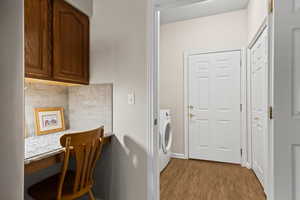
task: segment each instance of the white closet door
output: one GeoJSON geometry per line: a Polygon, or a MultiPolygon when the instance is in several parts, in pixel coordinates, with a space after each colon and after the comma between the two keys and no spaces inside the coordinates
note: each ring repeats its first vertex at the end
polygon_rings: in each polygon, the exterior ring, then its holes
{"type": "Polygon", "coordinates": [[[265,29],[253,46],[250,50],[251,60],[251,99],[252,104],[251,108],[252,124],[252,157],[253,165],[252,167],[256,175],[260,181],[263,186],[264,182],[265,171],[267,156],[267,142],[268,106],[268,40],[267,29],[265,29]]]}
{"type": "Polygon", "coordinates": [[[231,52],[225,52],[202,54],[189,56],[189,102],[190,108],[189,112],[190,116],[189,121],[189,157],[193,159],[200,159],[224,162],[236,163],[240,163],[240,88],[240,71],[241,55],[240,51],[233,51],[231,52]]]}

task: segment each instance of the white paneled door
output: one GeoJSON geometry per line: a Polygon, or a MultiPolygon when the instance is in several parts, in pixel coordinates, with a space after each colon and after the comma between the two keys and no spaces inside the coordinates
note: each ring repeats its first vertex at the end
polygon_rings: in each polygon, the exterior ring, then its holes
{"type": "Polygon", "coordinates": [[[251,79],[251,120],[252,154],[252,167],[256,175],[260,181],[263,186],[264,184],[264,178],[266,169],[267,153],[267,148],[268,140],[267,136],[268,114],[268,31],[266,28],[258,38],[250,50],[250,57],[251,79]]]}
{"type": "Polygon", "coordinates": [[[240,81],[241,55],[241,51],[228,51],[224,52],[201,54],[195,54],[188,56],[189,84],[188,88],[189,114],[189,158],[196,159],[200,159],[233,163],[240,163],[241,159],[240,150],[240,123],[241,119],[240,106],[240,89],[241,85],[240,81]]]}
{"type": "Polygon", "coordinates": [[[274,3],[274,62],[274,136],[274,152],[273,159],[274,171],[273,188],[274,199],[271,195],[272,200],[300,200],[300,0],[276,0],[274,3]]]}

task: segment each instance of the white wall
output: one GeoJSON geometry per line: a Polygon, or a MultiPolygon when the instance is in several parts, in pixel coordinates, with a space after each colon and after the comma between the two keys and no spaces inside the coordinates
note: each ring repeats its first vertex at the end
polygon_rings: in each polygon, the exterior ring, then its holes
{"type": "Polygon", "coordinates": [[[193,49],[210,50],[235,49],[245,47],[247,44],[248,31],[247,33],[247,10],[241,10],[233,12],[200,18],[163,25],[161,26],[160,67],[160,102],[161,108],[170,108],[172,113],[172,123],[174,138],[172,149],[173,153],[184,154],[184,107],[183,103],[184,97],[184,84],[183,80],[184,74],[183,61],[183,54],[185,50],[193,49]]]}
{"type": "Polygon", "coordinates": [[[91,16],[93,15],[93,0],[65,0],[68,2],[86,14],[86,15],[91,16]]]}
{"type": "MultiPolygon", "coordinates": [[[[110,19],[117,10],[109,5],[111,7],[106,7],[107,1],[100,1],[96,0],[93,7],[94,11],[94,15],[90,19],[90,72],[90,83],[112,83],[114,79],[115,61],[115,55],[114,50],[117,37],[116,35],[118,27],[115,26],[110,19]]],[[[116,16],[112,17],[116,19],[116,16]]]]}
{"type": "Polygon", "coordinates": [[[0,22],[1,26],[0,33],[0,86],[0,111],[1,115],[0,119],[0,158],[1,162],[0,169],[0,199],[11,200],[19,200],[23,199],[23,173],[24,167],[23,162],[24,156],[23,125],[23,73],[24,75],[23,65],[23,0],[1,0],[0,7],[0,22]]]}
{"type": "Polygon", "coordinates": [[[147,122],[148,117],[147,108],[147,63],[146,55],[147,51],[146,40],[146,30],[147,22],[146,18],[147,10],[147,0],[100,0],[94,2],[94,12],[91,24],[91,83],[114,82],[113,122],[115,137],[112,146],[112,173],[110,189],[110,200],[146,200],[147,190],[147,122]],[[136,99],[136,105],[127,105],[127,93],[135,93],[136,99]]]}
{"type": "Polygon", "coordinates": [[[268,13],[268,0],[250,0],[248,6],[248,42],[252,42],[250,41],[252,40],[259,29],[265,18],[267,17],[268,13]]]}

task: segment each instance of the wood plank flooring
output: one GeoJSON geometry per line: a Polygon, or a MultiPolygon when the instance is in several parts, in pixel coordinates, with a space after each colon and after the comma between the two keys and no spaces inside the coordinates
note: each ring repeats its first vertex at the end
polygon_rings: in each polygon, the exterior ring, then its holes
{"type": "Polygon", "coordinates": [[[254,173],[250,170],[242,167],[238,165],[219,163],[204,161],[173,159],[172,159],[169,165],[161,174],[160,179],[161,200],[266,200],[263,190],[254,173]]]}

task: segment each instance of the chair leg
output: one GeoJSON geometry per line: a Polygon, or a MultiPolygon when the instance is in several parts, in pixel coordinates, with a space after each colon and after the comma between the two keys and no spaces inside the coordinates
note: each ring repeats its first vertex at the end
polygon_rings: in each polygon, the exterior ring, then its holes
{"type": "Polygon", "coordinates": [[[91,189],[88,191],[88,193],[90,200],[96,200],[91,189]]]}

